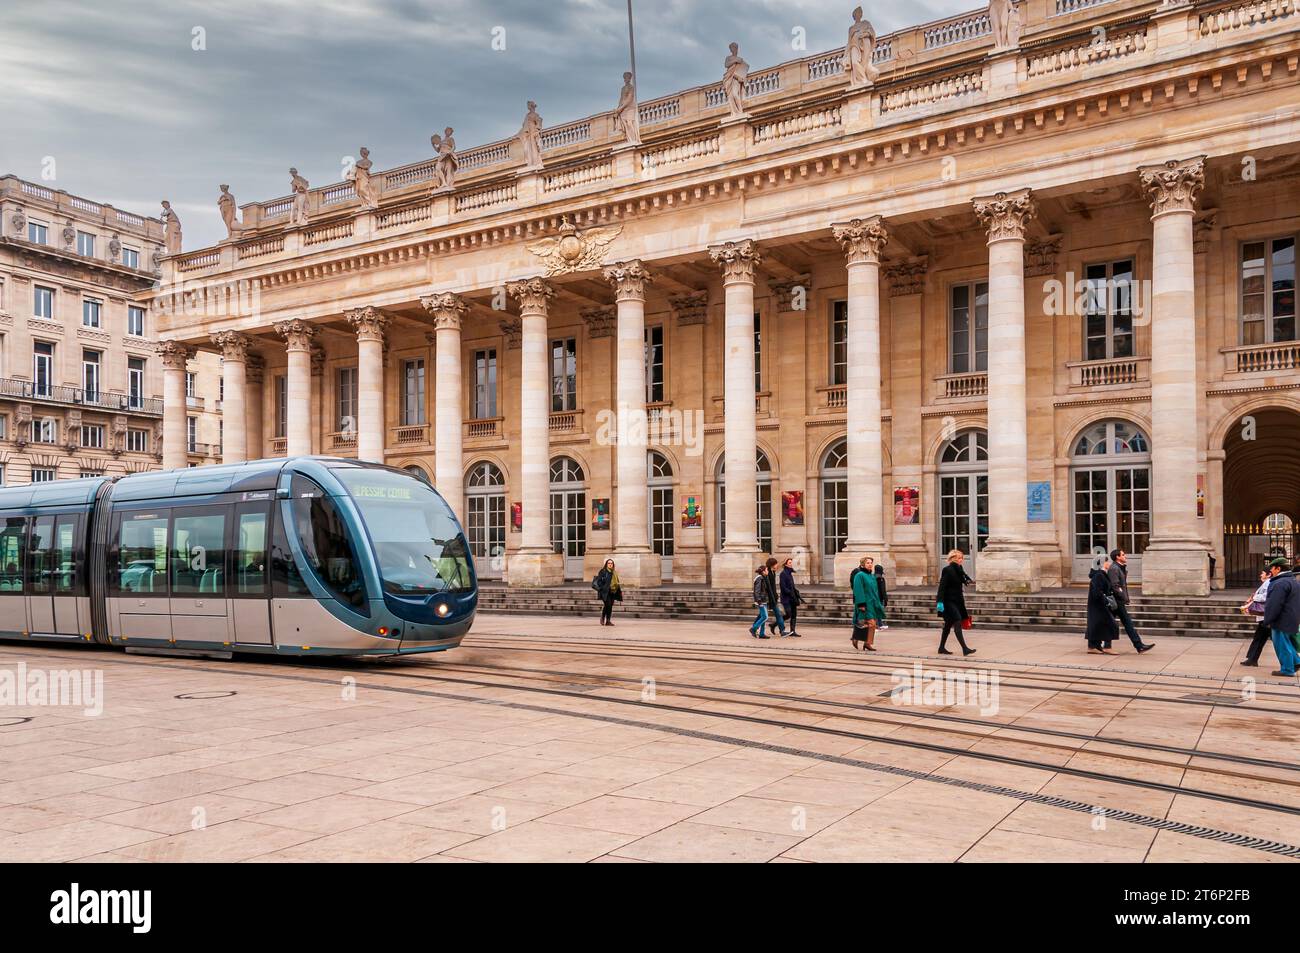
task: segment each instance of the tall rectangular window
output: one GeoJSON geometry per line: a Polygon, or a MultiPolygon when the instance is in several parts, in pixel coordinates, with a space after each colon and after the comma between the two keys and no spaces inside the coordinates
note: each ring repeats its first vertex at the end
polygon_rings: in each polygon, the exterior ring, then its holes
{"type": "Polygon", "coordinates": [[[1296,289],[1296,240],[1293,236],[1264,241],[1243,243],[1241,250],[1241,344],[1252,345],[1297,340],[1296,289]]]}
{"type": "Polygon", "coordinates": [[[52,444],[58,443],[58,423],[52,418],[45,417],[31,421],[31,439],[33,443],[52,444]]]}
{"type": "Polygon", "coordinates": [[[955,374],[976,373],[986,373],[988,368],[988,305],[989,295],[987,282],[977,282],[968,284],[956,285],[950,289],[950,315],[949,332],[950,354],[950,372],[955,374]]]}
{"type": "Polygon", "coordinates": [[[755,311],[753,322],[754,354],[754,380],[756,393],[763,392],[763,347],[761,314],[755,311]]]}
{"type": "Polygon", "coordinates": [[[474,388],[474,418],[479,419],[491,419],[497,417],[497,353],[495,348],[475,351],[474,362],[475,383],[474,388]]]}
{"type": "Polygon", "coordinates": [[[102,300],[91,298],[83,298],[83,326],[89,328],[99,328],[101,325],[102,313],[102,300]]]}
{"type": "Polygon", "coordinates": [[[149,446],[149,431],[145,429],[132,428],[127,430],[126,448],[128,452],[144,453],[148,452],[149,446]]]}
{"type": "Polygon", "coordinates": [[[664,329],[662,324],[645,328],[645,364],[646,398],[647,403],[662,403],[665,398],[664,371],[664,329]]]}
{"type": "Polygon", "coordinates": [[[37,285],[33,289],[33,316],[40,319],[53,320],[54,314],[54,289],[37,285]]]}
{"type": "Polygon", "coordinates": [[[122,262],[125,267],[135,269],[139,269],[139,251],[133,248],[123,247],[122,252],[122,262]]]}
{"type": "Polygon", "coordinates": [[[279,439],[287,437],[287,376],[278,374],[275,378],[275,431],[274,436],[279,439]]]}
{"type": "Polygon", "coordinates": [[[562,412],[576,410],[576,378],[577,374],[576,353],[576,338],[557,339],[551,342],[552,366],[551,374],[552,394],[551,412],[562,412]]]}
{"type": "Polygon", "coordinates": [[[1087,265],[1085,269],[1085,307],[1084,312],[1085,360],[1105,360],[1133,357],[1135,353],[1132,292],[1134,277],[1132,259],[1117,262],[1087,265]]]}
{"type": "Polygon", "coordinates": [[[403,395],[401,421],[403,425],[410,426],[422,425],[426,423],[426,368],[424,359],[403,361],[403,395]]]}
{"type": "Polygon", "coordinates": [[[134,336],[144,336],[145,332],[145,309],[134,305],[128,307],[127,334],[134,336]]]}
{"type": "Polygon", "coordinates": [[[105,431],[103,425],[82,424],[81,429],[81,446],[84,448],[99,449],[103,449],[104,445],[104,435],[105,431]]]}
{"type": "Polygon", "coordinates": [[[48,342],[36,341],[33,346],[33,395],[47,397],[51,395],[53,376],[54,345],[48,342]]]}
{"type": "Polygon", "coordinates": [[[355,433],[357,429],[358,388],[358,373],[356,367],[338,368],[336,379],[336,404],[337,412],[336,431],[342,433],[355,433]]]}
{"type": "Polygon", "coordinates": [[[143,408],[145,369],[145,359],[138,357],[129,357],[128,362],[128,405],[130,409],[139,409],[143,408]]]}
{"type": "Polygon", "coordinates": [[[87,257],[93,257],[95,252],[95,235],[78,230],[76,238],[77,254],[87,257]]]}
{"type": "Polygon", "coordinates": [[[185,393],[188,400],[196,397],[196,376],[194,372],[187,371],[185,375],[185,393]]]}
{"type": "Polygon", "coordinates": [[[834,301],[832,308],[830,327],[830,386],[842,386],[847,384],[847,330],[848,324],[847,301],[834,301]]]}
{"type": "Polygon", "coordinates": [[[187,416],[187,451],[193,453],[197,451],[197,433],[198,421],[196,416],[187,416]]]}
{"type": "Polygon", "coordinates": [[[98,351],[83,350],[83,364],[82,385],[85,401],[94,402],[98,400],[99,394],[101,363],[101,355],[98,351]]]}
{"type": "Polygon", "coordinates": [[[29,220],[28,225],[28,241],[37,244],[48,244],[48,227],[44,224],[29,220]]]}

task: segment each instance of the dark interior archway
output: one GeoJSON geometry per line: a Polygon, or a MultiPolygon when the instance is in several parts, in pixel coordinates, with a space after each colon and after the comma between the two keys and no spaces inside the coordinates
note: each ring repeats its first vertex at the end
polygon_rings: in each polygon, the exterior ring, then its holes
{"type": "Polygon", "coordinates": [[[1295,526],[1300,523],[1300,415],[1288,409],[1268,408],[1247,414],[1229,432],[1224,442],[1225,454],[1223,476],[1224,547],[1226,582],[1229,587],[1254,586],[1258,569],[1268,556],[1296,552],[1300,542],[1296,537],[1295,526]],[[1280,532],[1263,524],[1271,514],[1284,514],[1292,520],[1290,531],[1280,532]]]}

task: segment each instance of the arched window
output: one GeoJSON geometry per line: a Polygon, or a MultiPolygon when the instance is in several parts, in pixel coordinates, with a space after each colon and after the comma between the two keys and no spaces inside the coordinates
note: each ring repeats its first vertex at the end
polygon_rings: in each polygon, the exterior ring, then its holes
{"type": "Polygon", "coordinates": [[[466,479],[466,491],[470,490],[505,486],[504,478],[499,468],[487,461],[475,465],[471,468],[466,479]]]}
{"type": "Polygon", "coordinates": [[[465,482],[466,531],[477,574],[481,578],[500,578],[504,567],[506,544],[506,502],[504,477],[499,468],[490,462],[484,461],[470,466],[465,482]]]}
{"type": "Polygon", "coordinates": [[[550,471],[550,524],[553,549],[565,557],[565,578],[581,578],[583,574],[583,560],[586,543],[586,498],[585,473],[576,460],[562,455],[552,461],[550,471]]]}
{"type": "MultiPolygon", "coordinates": [[[[756,453],[756,513],[758,542],[761,552],[772,553],[772,467],[767,455],[760,447],[756,453]]],[[[719,460],[716,472],[716,494],[718,521],[717,547],[720,552],[726,540],[725,456],[719,460]]]]}
{"type": "Polygon", "coordinates": [[[823,455],[820,467],[821,497],[822,573],[823,580],[834,579],[834,557],[843,550],[848,534],[848,466],[847,439],[842,439],[830,447],[823,455]]]}
{"type": "Polygon", "coordinates": [[[1076,581],[1085,581],[1097,555],[1121,548],[1129,555],[1129,577],[1132,582],[1140,581],[1140,556],[1147,546],[1151,529],[1151,471],[1150,442],[1142,430],[1128,421],[1111,420],[1096,424],[1081,434],[1074,446],[1070,480],[1074,544],[1073,576],[1076,581]]]}
{"type": "Polygon", "coordinates": [[[427,472],[421,467],[417,465],[409,465],[404,468],[406,472],[427,483],[431,483],[427,472]]]}
{"type": "Polygon", "coordinates": [[[987,432],[978,428],[960,432],[944,444],[939,453],[939,551],[942,561],[946,561],[946,553],[958,549],[967,555],[965,570],[974,577],[978,555],[987,545],[989,528],[988,519],[988,465],[987,432]]]}
{"type": "Polygon", "coordinates": [[[671,463],[665,455],[656,451],[650,451],[647,456],[647,474],[649,521],[652,548],[661,558],[661,576],[665,579],[672,579],[672,560],[674,549],[675,508],[674,493],[674,476],[671,463]]]}

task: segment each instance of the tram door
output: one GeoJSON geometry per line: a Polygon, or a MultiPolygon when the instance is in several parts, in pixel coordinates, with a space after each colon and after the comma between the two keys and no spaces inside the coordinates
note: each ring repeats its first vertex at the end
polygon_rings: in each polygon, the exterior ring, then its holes
{"type": "Polygon", "coordinates": [[[61,515],[56,518],[54,531],[52,567],[52,596],[55,634],[77,636],[90,631],[89,604],[82,599],[85,581],[80,578],[79,566],[82,555],[78,550],[78,520],[85,518],[74,515],[61,515]]]}
{"type": "Polygon", "coordinates": [[[58,516],[46,515],[33,518],[28,544],[27,557],[28,566],[27,611],[31,632],[44,635],[80,636],[77,611],[76,546],[77,517],[73,515],[58,516]]]}
{"type": "Polygon", "coordinates": [[[173,511],[171,544],[169,553],[170,573],[170,609],[172,617],[173,642],[229,643],[225,570],[226,523],[231,507],[219,505],[179,508],[173,511]]]}
{"type": "Polygon", "coordinates": [[[270,614],[271,606],[268,549],[270,522],[270,502],[240,503],[235,508],[231,536],[233,583],[227,594],[227,611],[234,627],[234,642],[242,644],[270,645],[272,641],[270,614]]]}
{"type": "Polygon", "coordinates": [[[25,556],[27,521],[25,517],[10,517],[0,522],[0,630],[9,633],[21,633],[29,631],[23,579],[25,556]]]}

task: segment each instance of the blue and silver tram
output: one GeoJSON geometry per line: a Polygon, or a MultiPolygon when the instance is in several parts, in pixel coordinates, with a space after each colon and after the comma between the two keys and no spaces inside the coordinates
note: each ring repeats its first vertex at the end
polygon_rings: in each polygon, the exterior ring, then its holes
{"type": "Polygon", "coordinates": [[[447,504],[425,481],[400,470],[343,459],[302,458],[55,482],[0,489],[0,639],[91,641],[111,645],[220,653],[391,655],[445,650],[457,646],[469,630],[477,607],[477,579],[464,532],[447,504]]]}

